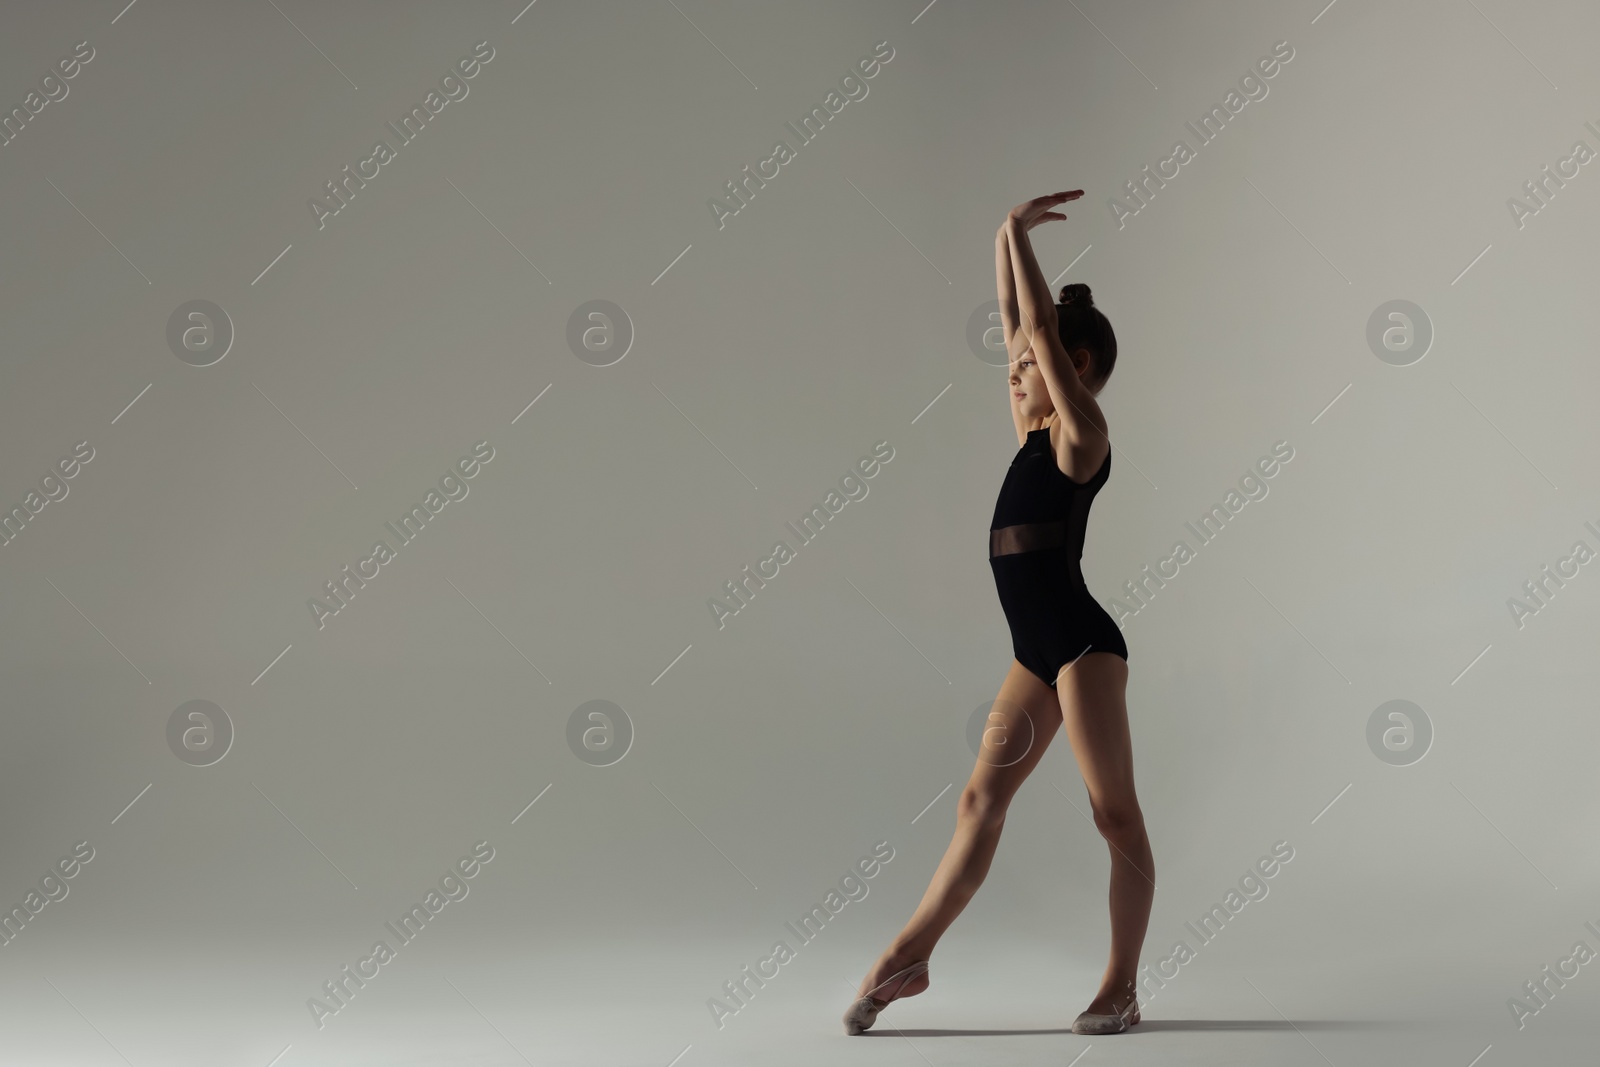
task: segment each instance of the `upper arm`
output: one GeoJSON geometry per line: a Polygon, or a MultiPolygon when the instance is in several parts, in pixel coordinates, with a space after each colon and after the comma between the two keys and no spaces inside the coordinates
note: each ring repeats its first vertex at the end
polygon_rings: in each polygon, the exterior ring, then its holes
{"type": "Polygon", "coordinates": [[[1050,322],[1034,332],[1033,350],[1061,426],[1057,463],[1069,477],[1073,477],[1070,467],[1093,467],[1088,473],[1091,477],[1109,449],[1106,421],[1098,403],[1075,371],[1061,343],[1055,321],[1050,322]]]}

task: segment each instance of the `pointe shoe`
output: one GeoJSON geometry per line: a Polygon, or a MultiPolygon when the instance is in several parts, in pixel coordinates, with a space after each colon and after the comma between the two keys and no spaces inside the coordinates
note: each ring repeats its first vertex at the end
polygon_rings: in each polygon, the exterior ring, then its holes
{"type": "Polygon", "coordinates": [[[872,1026],[879,1012],[890,1002],[898,998],[900,990],[914,978],[925,973],[928,968],[928,961],[924,960],[912,964],[886,979],[852,1004],[843,1017],[846,1034],[853,1036],[858,1035],[872,1026]],[[888,988],[888,995],[880,1004],[872,995],[888,988]]]}
{"type": "Polygon", "coordinates": [[[1074,1020],[1071,1029],[1073,1033],[1083,1035],[1104,1035],[1122,1033],[1140,1021],[1136,994],[1121,1012],[1113,1014],[1103,1014],[1083,1012],[1074,1020]]]}

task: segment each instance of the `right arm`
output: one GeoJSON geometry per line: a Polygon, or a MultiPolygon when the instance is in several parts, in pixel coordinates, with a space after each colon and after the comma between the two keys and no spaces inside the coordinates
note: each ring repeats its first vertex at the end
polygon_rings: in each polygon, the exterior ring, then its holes
{"type": "Polygon", "coordinates": [[[1043,196],[1014,209],[1001,231],[1007,236],[1016,284],[1020,285],[1019,312],[1052,403],[1061,423],[1063,439],[1057,447],[1062,450],[1057,462],[1065,470],[1072,466],[1067,451],[1104,456],[1100,441],[1109,442],[1104,415],[1075,368],[1059,337],[1055,307],[1031,245],[1027,231],[1042,222],[1066,219],[1064,214],[1044,209],[1082,195],[1080,191],[1043,196]]]}
{"type": "MultiPolygon", "coordinates": [[[[1028,346],[1023,336],[1019,347],[1017,326],[1019,315],[1016,289],[1008,238],[1003,224],[996,234],[996,274],[1002,330],[1009,361],[1015,361],[1028,346]]],[[[1010,369],[1008,365],[1006,386],[1009,405],[1020,448],[1026,441],[1026,425],[1009,382],[1010,369]]]]}

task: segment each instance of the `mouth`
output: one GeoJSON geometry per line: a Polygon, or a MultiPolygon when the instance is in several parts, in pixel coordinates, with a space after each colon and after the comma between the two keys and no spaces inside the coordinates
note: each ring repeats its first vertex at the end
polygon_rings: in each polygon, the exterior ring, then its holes
{"type": "Polygon", "coordinates": [[[1025,398],[1027,394],[1020,392],[1015,392],[1014,396],[1019,399],[1025,398]]]}

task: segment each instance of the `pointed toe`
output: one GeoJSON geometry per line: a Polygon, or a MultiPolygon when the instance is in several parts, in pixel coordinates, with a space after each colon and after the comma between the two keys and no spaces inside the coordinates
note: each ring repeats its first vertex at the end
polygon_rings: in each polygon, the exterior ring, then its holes
{"type": "Polygon", "coordinates": [[[850,1036],[857,1036],[872,1026],[881,1010],[899,996],[900,992],[910,981],[926,972],[928,963],[925,959],[912,964],[886,979],[852,1004],[843,1017],[845,1033],[850,1036]],[[880,991],[888,991],[888,997],[881,1004],[871,995],[880,991]]]}

